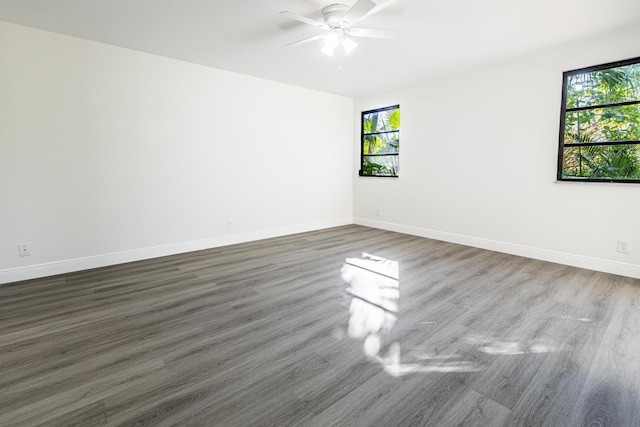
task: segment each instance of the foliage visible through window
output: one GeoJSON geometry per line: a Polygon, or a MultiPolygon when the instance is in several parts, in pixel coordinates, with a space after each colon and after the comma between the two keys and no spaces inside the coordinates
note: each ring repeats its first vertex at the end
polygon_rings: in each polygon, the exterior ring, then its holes
{"type": "Polygon", "coordinates": [[[608,182],[640,182],[640,58],[566,72],[563,76],[563,96],[558,167],[558,180],[566,180],[608,182]]]}
{"type": "Polygon", "coordinates": [[[398,105],[390,107],[362,112],[361,153],[361,165],[360,176],[376,176],[397,177],[399,170],[399,144],[400,110],[398,105]]]}

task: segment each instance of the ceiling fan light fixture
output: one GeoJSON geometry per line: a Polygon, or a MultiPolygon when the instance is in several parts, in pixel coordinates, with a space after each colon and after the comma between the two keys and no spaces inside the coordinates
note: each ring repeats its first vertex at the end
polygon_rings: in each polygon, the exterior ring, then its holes
{"type": "Polygon", "coordinates": [[[329,49],[334,49],[339,45],[340,39],[340,35],[335,31],[331,31],[325,36],[324,41],[324,46],[329,49]]]}
{"type": "Polygon", "coordinates": [[[349,38],[345,37],[342,42],[342,45],[345,51],[346,55],[348,55],[357,47],[357,43],[352,40],[349,38]]]}
{"type": "Polygon", "coordinates": [[[324,46],[321,50],[324,54],[328,56],[333,57],[334,55],[335,48],[331,48],[326,46],[324,46]]]}

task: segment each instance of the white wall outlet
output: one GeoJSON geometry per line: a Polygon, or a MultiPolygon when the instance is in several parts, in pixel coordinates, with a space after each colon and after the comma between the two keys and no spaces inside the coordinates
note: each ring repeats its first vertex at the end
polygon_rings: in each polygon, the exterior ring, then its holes
{"type": "Polygon", "coordinates": [[[227,222],[227,229],[233,229],[233,221],[228,219],[227,222]]]}
{"type": "Polygon", "coordinates": [[[378,217],[382,216],[382,212],[381,208],[376,208],[376,216],[380,216],[378,217]]]}
{"type": "Polygon", "coordinates": [[[622,240],[618,240],[617,247],[617,251],[620,253],[628,254],[629,252],[629,242],[627,241],[622,240]]]}
{"type": "Polygon", "coordinates": [[[21,257],[28,256],[30,256],[31,255],[30,250],[30,244],[28,243],[18,244],[20,258],[21,257]]]}

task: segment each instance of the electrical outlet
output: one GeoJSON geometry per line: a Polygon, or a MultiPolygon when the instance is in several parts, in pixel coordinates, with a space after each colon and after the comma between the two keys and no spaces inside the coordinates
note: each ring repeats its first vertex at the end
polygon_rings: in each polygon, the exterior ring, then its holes
{"type": "Polygon", "coordinates": [[[227,229],[233,229],[233,221],[231,220],[227,220],[227,229]]]}
{"type": "Polygon", "coordinates": [[[617,247],[617,251],[620,253],[628,254],[629,252],[629,242],[627,241],[622,240],[618,240],[617,247]]]}
{"type": "Polygon", "coordinates": [[[382,216],[382,212],[381,208],[376,208],[376,216],[382,216]]]}
{"type": "Polygon", "coordinates": [[[20,258],[21,257],[28,256],[30,256],[31,255],[30,250],[30,244],[28,243],[18,244],[20,258]]]}

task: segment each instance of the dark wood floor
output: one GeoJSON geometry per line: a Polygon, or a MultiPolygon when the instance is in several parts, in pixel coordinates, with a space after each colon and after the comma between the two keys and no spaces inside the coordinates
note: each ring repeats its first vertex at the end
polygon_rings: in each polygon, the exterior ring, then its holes
{"type": "Polygon", "coordinates": [[[348,226],[2,286],[0,290],[0,426],[136,425],[279,426],[285,425],[474,426],[640,426],[640,281],[358,226],[348,226]],[[382,258],[365,259],[363,252],[382,258]]]}

